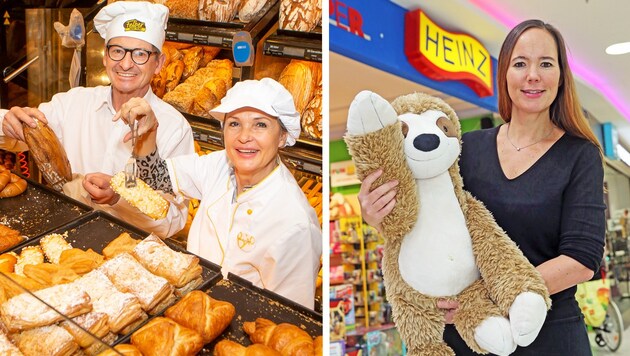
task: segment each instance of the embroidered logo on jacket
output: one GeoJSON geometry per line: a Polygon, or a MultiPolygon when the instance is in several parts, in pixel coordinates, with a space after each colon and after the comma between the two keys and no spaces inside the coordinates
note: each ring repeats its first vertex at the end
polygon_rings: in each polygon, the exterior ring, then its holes
{"type": "Polygon", "coordinates": [[[254,246],[255,242],[255,240],[254,236],[248,234],[243,232],[239,232],[237,236],[237,244],[240,249],[246,252],[248,252],[252,250],[254,246]]]}
{"type": "Polygon", "coordinates": [[[131,31],[140,32],[146,32],[146,27],[145,23],[140,21],[136,19],[132,19],[127,21],[123,23],[123,25],[125,32],[131,31]]]}

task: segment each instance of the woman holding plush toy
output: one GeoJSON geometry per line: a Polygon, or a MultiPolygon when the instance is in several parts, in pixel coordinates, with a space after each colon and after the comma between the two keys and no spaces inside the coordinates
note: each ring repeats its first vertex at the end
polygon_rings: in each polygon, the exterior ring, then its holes
{"type": "MultiPolygon", "coordinates": [[[[464,134],[460,166],[465,188],[486,205],[498,223],[518,245],[529,260],[541,274],[552,297],[552,307],[536,340],[527,348],[518,348],[514,354],[559,355],[592,355],[581,312],[574,297],[577,284],[591,279],[602,258],[605,236],[605,222],[603,192],[603,167],[601,149],[584,116],[576,94],[573,77],[568,65],[564,41],[557,29],[539,20],[527,20],[513,28],[504,41],[498,60],[498,84],[499,112],[507,124],[494,128],[464,134]]],[[[363,181],[359,196],[365,221],[377,228],[394,207],[397,181],[388,182],[372,190],[371,186],[383,172],[377,170],[363,181]]],[[[460,355],[473,354],[450,324],[445,331],[445,341],[460,355]]],[[[444,308],[448,322],[457,311],[457,304],[444,302],[439,307],[444,308]]]]}

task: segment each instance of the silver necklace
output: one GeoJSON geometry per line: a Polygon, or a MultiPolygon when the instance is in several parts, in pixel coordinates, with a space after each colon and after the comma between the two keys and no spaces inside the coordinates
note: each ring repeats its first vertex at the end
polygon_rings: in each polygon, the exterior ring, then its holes
{"type": "Polygon", "coordinates": [[[509,137],[509,133],[510,123],[507,124],[507,129],[506,136],[508,140],[508,141],[517,151],[521,151],[521,150],[529,147],[541,142],[542,141],[549,137],[553,131],[553,125],[552,127],[548,134],[547,134],[539,140],[525,146],[519,147],[514,144],[510,139],[509,137]]]}

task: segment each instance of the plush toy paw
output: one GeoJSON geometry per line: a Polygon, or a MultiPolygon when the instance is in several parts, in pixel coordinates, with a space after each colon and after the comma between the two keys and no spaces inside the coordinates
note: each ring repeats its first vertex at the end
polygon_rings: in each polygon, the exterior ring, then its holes
{"type": "Polygon", "coordinates": [[[475,330],[474,336],[475,340],[480,347],[491,353],[502,356],[504,355],[508,355],[515,351],[517,346],[513,339],[512,333],[510,327],[510,321],[503,317],[492,316],[484,320],[475,330]]]}
{"type": "Polygon", "coordinates": [[[377,94],[369,91],[363,91],[356,95],[349,108],[347,124],[347,133],[353,135],[361,135],[377,131],[387,126],[394,124],[398,120],[398,116],[390,103],[377,94]]]}
{"type": "Polygon", "coordinates": [[[545,320],[547,313],[547,307],[542,296],[532,292],[525,292],[518,295],[510,308],[509,313],[510,324],[514,340],[519,346],[528,346],[535,340],[545,320]]]}

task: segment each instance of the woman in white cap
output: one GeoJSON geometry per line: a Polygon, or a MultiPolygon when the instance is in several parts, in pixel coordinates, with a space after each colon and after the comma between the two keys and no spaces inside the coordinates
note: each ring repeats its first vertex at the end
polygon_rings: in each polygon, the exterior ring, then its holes
{"type": "Polygon", "coordinates": [[[112,85],[89,88],[79,87],[54,95],[51,101],[43,103],[37,108],[14,107],[9,111],[0,109],[0,122],[4,135],[24,140],[22,123],[35,126],[34,119],[47,123],[57,135],[67,154],[73,172],[80,174],[76,179],[64,186],[64,192],[76,199],[92,205],[97,209],[104,210],[134,225],[163,237],[171,236],[183,228],[187,218],[187,202],[167,197],[172,203],[166,218],[155,221],[141,213],[114,193],[109,184],[112,175],[123,170],[132,152],[131,142],[122,140],[125,136],[129,137],[130,128],[123,121],[111,122],[114,115],[122,110],[132,111],[138,115],[150,117],[160,123],[162,130],[156,135],[161,157],[170,157],[194,152],[192,131],[189,124],[177,110],[154,95],[150,87],[150,82],[153,75],[159,72],[165,58],[160,52],[164,41],[169,9],[162,5],[145,2],[133,2],[119,1],[104,7],[94,18],[95,27],[105,40],[105,54],[102,61],[112,85]]]}
{"type": "MultiPolygon", "coordinates": [[[[139,119],[139,133],[148,132],[145,143],[139,151],[138,165],[142,167],[140,176],[156,189],[172,190],[177,194],[202,200],[190,229],[187,246],[188,250],[222,266],[223,274],[229,272],[251,281],[254,285],[273,291],[305,306],[313,309],[315,284],[322,247],[321,229],[316,215],[291,173],[279,159],[278,148],[294,144],[300,132],[300,120],[291,95],[282,85],[270,78],[259,80],[248,80],[237,83],[210,114],[222,122],[225,149],[203,156],[191,155],[161,160],[155,150],[155,132],[164,129],[148,117],[139,119]]],[[[122,117],[130,117],[124,111],[122,117]]]]}

